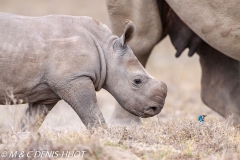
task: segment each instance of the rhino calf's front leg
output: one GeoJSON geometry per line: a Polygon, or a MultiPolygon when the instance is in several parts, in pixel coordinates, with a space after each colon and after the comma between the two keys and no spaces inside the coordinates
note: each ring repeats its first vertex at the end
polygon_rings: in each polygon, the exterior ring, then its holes
{"type": "Polygon", "coordinates": [[[65,85],[61,86],[56,86],[56,92],[59,96],[60,98],[64,100],[73,108],[80,118],[85,126],[89,128],[96,127],[94,126],[104,125],[106,124],[102,114],[98,106],[97,101],[95,90],[93,83],[91,79],[87,77],[80,77],[80,78],[73,80],[65,85]]]}

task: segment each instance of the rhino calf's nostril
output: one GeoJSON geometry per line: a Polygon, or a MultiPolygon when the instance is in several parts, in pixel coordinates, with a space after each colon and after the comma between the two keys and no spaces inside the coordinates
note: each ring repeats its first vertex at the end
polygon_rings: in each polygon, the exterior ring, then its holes
{"type": "Polygon", "coordinates": [[[158,107],[154,106],[150,107],[149,110],[152,110],[153,112],[157,112],[156,111],[158,107]]]}
{"type": "Polygon", "coordinates": [[[147,108],[143,110],[144,114],[143,118],[145,118],[153,116],[159,113],[160,112],[162,107],[155,105],[157,106],[151,106],[145,107],[147,108]]]}

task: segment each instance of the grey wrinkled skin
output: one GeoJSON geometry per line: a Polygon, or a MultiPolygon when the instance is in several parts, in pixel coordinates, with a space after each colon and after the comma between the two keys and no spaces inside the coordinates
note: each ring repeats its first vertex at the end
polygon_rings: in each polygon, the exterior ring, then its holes
{"type": "Polygon", "coordinates": [[[120,38],[112,34],[107,26],[89,17],[78,17],[59,15],[53,15],[41,17],[27,17],[4,13],[0,13],[0,18],[0,62],[1,74],[0,79],[1,83],[0,88],[0,104],[4,104],[6,100],[6,91],[11,88],[14,95],[17,99],[30,104],[26,112],[30,120],[38,114],[37,110],[43,113],[44,118],[47,114],[59,100],[63,99],[74,109],[84,124],[90,128],[97,125],[106,123],[98,107],[96,96],[95,92],[103,88],[110,92],[121,105],[124,109],[133,114],[144,118],[153,116],[159,113],[163,106],[167,92],[167,88],[165,84],[158,81],[149,75],[141,64],[134,55],[132,51],[127,44],[133,37],[135,33],[135,27],[133,23],[127,22],[124,32],[120,38]]]}
{"type": "MultiPolygon", "coordinates": [[[[143,66],[145,66],[148,58],[154,46],[162,40],[165,36],[169,35],[173,45],[176,50],[176,57],[179,57],[185,48],[189,48],[189,57],[196,53],[200,56],[200,64],[202,69],[201,92],[201,98],[205,104],[226,118],[230,114],[234,114],[235,125],[240,123],[240,71],[239,28],[239,17],[240,13],[238,8],[239,4],[236,0],[228,3],[220,1],[189,1],[185,0],[180,2],[175,0],[154,0],[144,1],[124,0],[107,0],[108,11],[114,34],[120,34],[120,28],[119,21],[125,19],[129,19],[138,24],[137,29],[141,31],[136,33],[137,39],[133,39],[129,45],[133,50],[134,54],[138,57],[143,66]],[[138,46],[143,46],[139,50],[138,46]]],[[[140,119],[120,110],[122,109],[118,106],[113,115],[116,123],[122,123],[124,117],[126,122],[131,120],[140,123],[140,119]]]]}
{"type": "Polygon", "coordinates": [[[222,53],[236,60],[240,61],[240,44],[239,46],[240,38],[240,10],[239,12],[240,4],[240,0],[233,0],[229,1],[223,0],[200,0],[202,1],[196,0],[182,0],[181,2],[177,0],[166,0],[166,1],[187,26],[212,47],[218,50],[222,53]]]}

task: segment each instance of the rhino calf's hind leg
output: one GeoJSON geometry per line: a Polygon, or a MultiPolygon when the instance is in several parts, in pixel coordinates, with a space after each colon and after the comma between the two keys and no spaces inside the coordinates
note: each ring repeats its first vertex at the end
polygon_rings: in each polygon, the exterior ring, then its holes
{"type": "Polygon", "coordinates": [[[47,115],[56,104],[57,103],[49,104],[45,105],[36,103],[29,103],[29,105],[25,113],[25,115],[23,119],[22,117],[21,124],[21,129],[24,131],[28,130],[29,131],[37,131],[41,125],[47,115]]]}

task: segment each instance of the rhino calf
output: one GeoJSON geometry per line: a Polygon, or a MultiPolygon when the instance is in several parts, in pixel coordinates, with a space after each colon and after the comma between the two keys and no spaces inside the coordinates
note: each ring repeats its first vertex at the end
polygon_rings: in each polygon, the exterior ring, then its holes
{"type": "Polygon", "coordinates": [[[5,96],[7,88],[11,87],[16,98],[21,100],[25,103],[29,103],[29,107],[27,111],[31,117],[35,117],[37,108],[47,115],[43,108],[46,107],[49,112],[57,102],[62,99],[66,101],[75,111],[85,125],[90,127],[100,124],[105,124],[105,121],[98,107],[95,91],[99,91],[102,87],[112,94],[125,110],[137,116],[145,118],[153,116],[159,113],[163,107],[167,91],[166,85],[158,81],[149,75],[134,55],[132,51],[127,44],[133,37],[135,32],[135,25],[131,22],[127,22],[124,32],[120,38],[112,34],[107,26],[89,17],[77,17],[61,15],[53,15],[41,17],[28,17],[10,14],[0,13],[0,66],[1,70],[0,81],[0,104],[4,104],[6,100],[5,96]]]}

